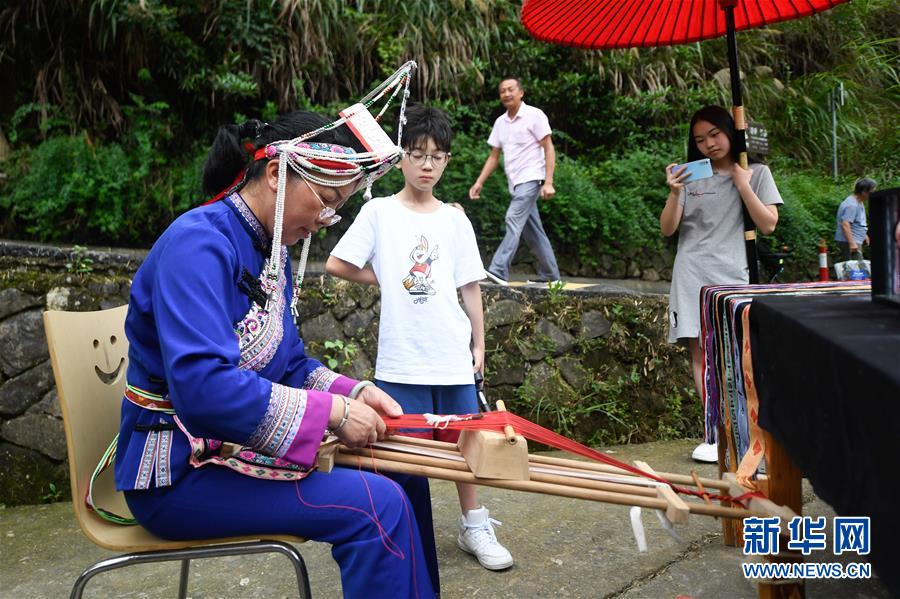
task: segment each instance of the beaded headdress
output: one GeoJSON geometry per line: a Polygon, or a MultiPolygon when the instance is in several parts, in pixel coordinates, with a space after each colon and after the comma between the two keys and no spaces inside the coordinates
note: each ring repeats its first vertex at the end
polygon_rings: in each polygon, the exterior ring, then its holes
{"type": "MultiPolygon", "coordinates": [[[[364,199],[371,199],[371,185],[401,159],[403,151],[400,145],[412,72],[417,66],[414,61],[408,61],[356,104],[340,112],[340,119],[290,140],[275,141],[256,151],[255,159],[279,157],[279,169],[271,254],[265,279],[267,298],[266,311],[273,304],[278,292],[278,279],[282,274],[280,257],[286,182],[288,166],[310,182],[329,187],[341,187],[364,179],[366,187],[364,199]],[[351,148],[330,144],[305,141],[326,131],[330,131],[344,124],[348,126],[368,152],[356,152],[351,148]],[[401,90],[402,94],[397,127],[397,141],[393,144],[378,122],[401,90]],[[369,108],[387,95],[383,106],[376,116],[371,115],[369,108]]],[[[291,309],[295,319],[298,315],[296,305],[304,274],[311,238],[307,237],[304,241],[295,279],[291,309]]]]}

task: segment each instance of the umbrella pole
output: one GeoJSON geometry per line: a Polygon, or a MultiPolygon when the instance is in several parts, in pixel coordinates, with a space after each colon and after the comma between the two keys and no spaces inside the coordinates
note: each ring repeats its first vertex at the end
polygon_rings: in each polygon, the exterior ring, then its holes
{"type": "MultiPolygon", "coordinates": [[[[737,49],[734,14],[734,9],[738,0],[720,0],[720,5],[725,13],[729,65],[732,101],[732,112],[736,130],[736,137],[734,141],[737,145],[738,153],[738,162],[742,168],[748,168],[748,161],[746,139],[746,124],[742,99],[739,59],[737,49]]],[[[742,204],[745,246],[747,256],[749,284],[759,284],[758,261],[756,242],[756,227],[745,205],[742,204]]]]}

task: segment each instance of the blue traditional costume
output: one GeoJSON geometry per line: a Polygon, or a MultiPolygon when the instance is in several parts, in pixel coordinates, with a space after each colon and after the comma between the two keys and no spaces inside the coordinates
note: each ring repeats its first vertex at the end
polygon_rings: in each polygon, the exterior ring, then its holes
{"type": "MultiPolygon", "coordinates": [[[[360,382],[336,374],[308,356],[288,311],[292,290],[283,283],[275,307],[266,315],[260,277],[264,277],[268,236],[237,193],[226,200],[188,212],[173,223],[154,245],[133,281],[125,332],[130,341],[128,381],[117,453],[116,480],[137,520],[154,534],[171,539],[285,533],[333,543],[333,555],[341,567],[344,593],[349,597],[364,596],[427,596],[431,586],[413,518],[403,492],[388,478],[336,467],[329,475],[310,471],[328,420],[332,393],[352,396],[360,382]],[[242,443],[246,449],[229,457],[219,456],[222,439],[242,443]],[[418,580],[409,578],[410,559],[422,566],[411,569],[418,580]]],[[[287,248],[282,248],[283,282],[291,280],[287,248]]]]}
{"type": "MultiPolygon", "coordinates": [[[[127,382],[116,454],[115,479],[137,521],[153,533],[170,540],[251,535],[290,534],[334,544],[332,553],[340,567],[345,597],[428,597],[434,594],[414,517],[403,489],[386,477],[338,467],[328,474],[316,472],[313,467],[330,415],[333,393],[353,398],[366,383],[338,375],[307,355],[287,306],[293,306],[297,289],[291,289],[291,267],[287,247],[280,245],[286,164],[312,178],[304,169],[328,151],[298,139],[262,147],[265,157],[281,156],[274,235],[272,239],[238,192],[182,215],[159,238],[134,277],[125,328],[130,343],[127,382]],[[232,453],[224,442],[241,445],[241,450],[232,453]]],[[[359,153],[342,174],[360,173],[370,182],[389,168],[395,157],[380,158],[374,169],[359,168],[359,153]]],[[[301,282],[307,244],[299,270],[301,282]]]]}

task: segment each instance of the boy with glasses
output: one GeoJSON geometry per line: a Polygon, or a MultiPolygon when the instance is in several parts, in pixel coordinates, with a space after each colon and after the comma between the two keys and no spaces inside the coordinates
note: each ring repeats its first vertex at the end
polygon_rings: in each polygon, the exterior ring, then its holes
{"type": "MultiPolygon", "coordinates": [[[[355,282],[380,286],[381,304],[375,383],[403,406],[404,413],[465,414],[479,411],[473,371],[483,373],[485,352],[482,302],[479,281],[485,275],[472,226],[463,212],[438,200],[432,193],[450,159],[452,132],[447,116],[437,108],[409,107],[401,144],[405,153],[399,165],[406,181],[402,190],[390,197],[376,198],[366,203],[327,261],[326,270],[332,275],[355,282]],[[460,306],[456,291],[461,294],[464,306],[460,306]]],[[[475,485],[457,483],[461,510],[458,543],[462,549],[474,555],[485,568],[498,570],[510,567],[514,562],[508,551],[497,542],[487,509],[479,505],[475,485]]],[[[430,498],[427,478],[391,475],[403,485],[413,505],[424,545],[434,542],[430,498]]],[[[404,434],[456,443],[459,434],[456,430],[403,432],[404,434]]],[[[437,589],[437,564],[428,564],[437,589]]]]}

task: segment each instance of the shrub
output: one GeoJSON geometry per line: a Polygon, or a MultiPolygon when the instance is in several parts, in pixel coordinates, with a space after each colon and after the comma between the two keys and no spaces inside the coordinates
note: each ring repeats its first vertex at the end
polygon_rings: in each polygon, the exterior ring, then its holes
{"type": "MultiPolygon", "coordinates": [[[[781,280],[811,279],[817,277],[818,264],[817,249],[819,240],[823,238],[833,251],[836,247],[834,238],[836,211],[841,201],[853,191],[855,177],[842,177],[836,182],[832,177],[810,173],[797,173],[783,172],[777,162],[772,165],[774,178],[785,203],[780,209],[778,222],[775,233],[768,238],[774,248],[786,243],[792,253],[786,264],[786,273],[781,280]]],[[[896,187],[900,182],[896,176],[892,178],[888,173],[875,173],[868,174],[879,182],[879,188],[896,187]]]]}
{"type": "Polygon", "coordinates": [[[153,151],[128,153],[119,143],[93,145],[86,135],[68,137],[52,137],[34,148],[17,151],[9,162],[8,180],[0,192],[0,206],[7,215],[0,228],[3,235],[49,241],[148,247],[176,215],[198,204],[201,198],[196,192],[202,156],[190,157],[171,166],[153,165],[159,158],[153,151]]]}
{"type": "MultiPolygon", "coordinates": [[[[0,235],[48,241],[148,247],[176,216],[204,201],[199,192],[199,173],[207,148],[195,143],[187,152],[170,147],[173,125],[163,103],[147,103],[133,95],[133,104],[123,108],[132,126],[119,143],[100,143],[85,135],[51,137],[37,145],[16,150],[3,166],[8,175],[0,190],[0,206],[5,216],[0,223],[0,235]]],[[[664,165],[683,158],[682,142],[660,140],[651,145],[638,146],[598,159],[599,152],[572,157],[559,150],[555,180],[556,198],[538,203],[542,221],[557,255],[567,257],[565,269],[584,275],[595,274],[600,256],[619,256],[643,270],[656,261],[666,242],[659,232],[658,217],[668,194],[664,179],[664,165]]],[[[787,244],[792,250],[782,281],[816,277],[816,246],[821,237],[833,244],[834,214],[839,202],[853,189],[854,175],[835,181],[822,173],[792,172],[793,162],[776,156],[771,166],[784,202],[776,232],[767,240],[773,248],[787,244]]],[[[487,180],[480,201],[468,200],[468,190],[480,172],[489,151],[486,126],[478,126],[476,134],[459,132],[453,144],[453,157],[434,193],[444,201],[462,203],[473,225],[483,256],[488,259],[503,238],[509,194],[502,168],[487,180]]],[[[353,219],[348,217],[319,241],[311,256],[321,261],[353,219]]],[[[403,187],[402,173],[395,169],[374,185],[374,195],[390,195],[403,187]]],[[[887,172],[869,172],[883,188],[899,184],[897,176],[887,172]]],[[[354,217],[364,201],[358,193],[344,211],[354,217]]],[[[457,121],[476,118],[468,108],[456,114],[457,121]]]]}
{"type": "Polygon", "coordinates": [[[90,239],[115,237],[124,222],[123,195],[128,188],[129,172],[121,167],[126,161],[126,155],[117,143],[100,149],[92,147],[86,136],[72,137],[54,137],[40,144],[29,156],[29,164],[9,187],[9,194],[2,197],[0,204],[25,225],[28,234],[42,240],[66,240],[83,241],[90,239]]]}

